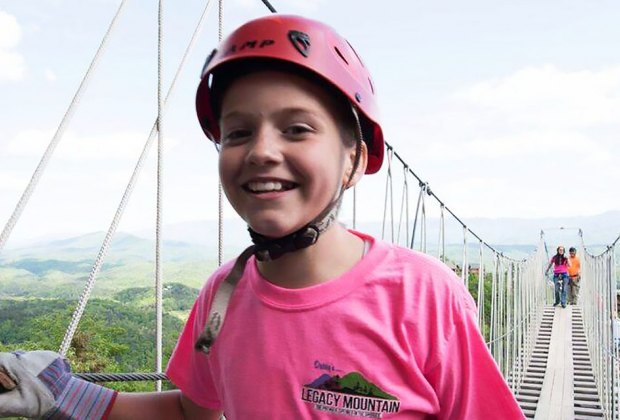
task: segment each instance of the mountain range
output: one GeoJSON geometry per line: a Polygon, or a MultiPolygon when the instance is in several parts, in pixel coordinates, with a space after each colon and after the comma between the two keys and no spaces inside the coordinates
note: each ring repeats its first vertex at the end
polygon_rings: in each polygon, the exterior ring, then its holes
{"type": "MultiPolygon", "coordinates": [[[[611,244],[620,234],[620,211],[610,211],[598,215],[573,217],[551,217],[534,219],[516,218],[475,218],[464,220],[468,227],[487,243],[495,245],[537,245],[542,229],[549,242],[554,243],[556,238],[560,240],[564,238],[568,241],[576,241],[578,230],[582,230],[585,243],[592,245],[611,244]]],[[[193,243],[217,249],[218,227],[216,221],[196,221],[172,224],[164,226],[164,239],[193,243]]],[[[224,223],[224,249],[229,246],[240,250],[249,244],[249,236],[245,225],[240,219],[227,219],[224,223]]],[[[383,232],[386,239],[390,239],[391,233],[390,226],[379,221],[363,221],[356,224],[356,229],[380,238],[383,232]]],[[[446,217],[445,228],[445,243],[450,244],[462,244],[463,240],[462,228],[446,217]]],[[[439,219],[427,219],[427,237],[429,242],[437,242],[439,227],[439,219]]],[[[153,232],[142,230],[131,233],[144,238],[153,238],[153,232]]],[[[401,230],[401,238],[405,237],[404,229],[401,230]]],[[[419,239],[420,224],[417,228],[419,239]]]]}
{"type": "MultiPolygon", "coordinates": [[[[519,254],[528,253],[537,246],[542,230],[548,244],[564,243],[568,246],[578,244],[578,232],[581,228],[585,243],[595,249],[613,242],[620,233],[620,211],[611,211],[595,216],[533,219],[503,218],[498,219],[478,218],[467,220],[469,228],[486,242],[501,251],[511,250],[519,254]]],[[[218,239],[218,226],[216,221],[204,220],[163,225],[163,257],[165,261],[176,262],[217,259],[218,239]]],[[[18,259],[40,259],[70,261],[80,261],[96,257],[105,236],[104,232],[95,232],[72,237],[38,241],[15,248],[5,249],[0,255],[0,263],[18,259]]],[[[106,261],[111,264],[119,264],[130,261],[154,259],[153,231],[138,230],[130,233],[118,232],[111,243],[106,261]]],[[[223,245],[226,259],[233,257],[250,244],[246,225],[239,219],[226,219],[223,228],[223,245]]],[[[392,227],[379,222],[359,222],[355,228],[379,238],[392,239],[392,227]]],[[[445,242],[448,247],[463,247],[463,229],[447,219],[445,223],[445,242]]],[[[428,251],[438,248],[439,219],[428,219],[426,225],[428,251]]],[[[405,244],[407,239],[403,228],[399,234],[395,226],[394,235],[398,243],[405,244]]],[[[468,243],[474,250],[478,241],[470,233],[468,243]]],[[[419,248],[421,227],[418,222],[415,248],[419,248]]],[[[408,231],[411,235],[412,225],[408,231]]]]}
{"type": "MultiPolygon", "coordinates": [[[[40,241],[16,248],[5,249],[0,255],[0,295],[23,296],[78,296],[91,271],[104,238],[105,232],[95,232],[77,236],[40,241]]],[[[590,253],[597,254],[616,239],[620,230],[620,212],[616,211],[588,217],[532,219],[474,219],[467,221],[474,232],[498,251],[515,258],[524,258],[536,248],[542,228],[545,232],[547,251],[552,253],[557,243],[567,246],[579,245],[578,228],[582,229],[583,237],[590,253]]],[[[218,256],[218,227],[215,221],[200,221],[165,225],[162,252],[164,278],[166,282],[177,282],[197,289],[217,266],[218,256]]],[[[137,231],[132,233],[118,232],[112,241],[100,272],[94,294],[107,297],[117,291],[132,287],[147,287],[153,283],[155,245],[150,231],[137,231]]],[[[224,226],[224,261],[234,257],[250,244],[246,226],[240,220],[226,220],[224,226]]],[[[445,257],[457,265],[463,258],[463,229],[446,221],[445,257]]],[[[428,254],[438,256],[438,244],[439,220],[429,219],[426,225],[428,254]]],[[[379,222],[360,222],[356,228],[381,238],[383,232],[386,239],[391,240],[392,228],[379,222]]],[[[476,265],[479,261],[477,239],[468,236],[468,263],[476,265]]],[[[420,249],[419,237],[421,229],[419,224],[414,248],[420,249]]],[[[406,237],[403,229],[399,243],[405,245],[406,237]]],[[[485,251],[485,260],[489,259],[493,253],[485,251]]]]}

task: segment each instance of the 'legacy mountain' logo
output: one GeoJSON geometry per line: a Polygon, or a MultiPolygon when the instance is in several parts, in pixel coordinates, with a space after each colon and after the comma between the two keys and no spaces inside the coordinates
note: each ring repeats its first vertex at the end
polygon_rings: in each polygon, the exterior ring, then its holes
{"type": "Polygon", "coordinates": [[[359,372],[353,372],[344,376],[324,374],[302,388],[301,400],[313,404],[315,410],[354,417],[375,418],[382,418],[384,413],[397,413],[400,408],[400,402],[396,397],[385,392],[377,386],[366,379],[359,372]]]}

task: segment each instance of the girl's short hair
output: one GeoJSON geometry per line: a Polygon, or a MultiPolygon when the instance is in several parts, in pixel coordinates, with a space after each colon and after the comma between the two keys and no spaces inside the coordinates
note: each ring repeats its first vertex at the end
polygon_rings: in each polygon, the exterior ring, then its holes
{"type": "MultiPolygon", "coordinates": [[[[354,114],[353,106],[348,99],[336,88],[319,76],[314,73],[287,62],[270,59],[249,59],[251,60],[240,61],[221,66],[217,71],[213,73],[210,99],[215,118],[219,120],[224,96],[234,81],[240,77],[263,71],[277,71],[292,74],[306,79],[315,84],[326,92],[329,99],[333,103],[332,109],[338,113],[334,117],[340,129],[343,143],[350,148],[356,144],[358,133],[357,123],[354,114]]],[[[370,135],[369,131],[371,128],[364,124],[364,120],[359,120],[363,139],[367,144],[368,149],[372,146],[366,140],[370,135]]]]}

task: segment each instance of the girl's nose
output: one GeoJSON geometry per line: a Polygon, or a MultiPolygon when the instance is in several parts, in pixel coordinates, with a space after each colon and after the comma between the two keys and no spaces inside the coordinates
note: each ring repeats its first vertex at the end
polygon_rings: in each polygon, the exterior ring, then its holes
{"type": "Polygon", "coordinates": [[[248,143],[249,147],[246,157],[247,162],[256,165],[267,165],[281,162],[282,158],[281,150],[280,149],[281,145],[276,132],[267,128],[262,128],[257,131],[252,141],[248,143]]]}

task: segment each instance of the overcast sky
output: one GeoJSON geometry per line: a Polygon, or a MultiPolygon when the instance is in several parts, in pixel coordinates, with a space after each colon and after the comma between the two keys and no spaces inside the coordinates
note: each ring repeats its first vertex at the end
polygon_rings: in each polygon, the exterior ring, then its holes
{"type": "MultiPolygon", "coordinates": [[[[371,71],[378,93],[386,138],[415,171],[460,218],[584,216],[620,209],[620,24],[620,3],[614,0],[420,1],[362,2],[358,0],[272,0],[279,12],[301,14],[323,20],[338,29],[356,48],[371,71]]],[[[13,234],[16,239],[59,233],[80,233],[107,229],[156,115],[157,35],[157,2],[129,1],[97,70],[49,166],[13,234]]],[[[119,0],[1,0],[0,9],[0,229],[4,226],[63,116],[117,8],[119,0]]],[[[194,116],[193,98],[203,60],[217,42],[217,7],[216,3],[167,108],[164,129],[165,144],[164,219],[166,223],[217,218],[216,150],[203,136],[194,116]]],[[[164,2],[164,82],[167,87],[204,5],[198,0],[164,2]]],[[[129,230],[153,226],[155,218],[156,149],[154,148],[119,229],[129,230]]],[[[359,191],[358,218],[377,221],[383,216],[385,170],[363,180],[359,191]]],[[[224,3],[224,33],[228,32],[246,19],[269,13],[260,0],[230,0],[224,3]]],[[[394,191],[399,195],[403,185],[397,182],[394,191]]]]}

